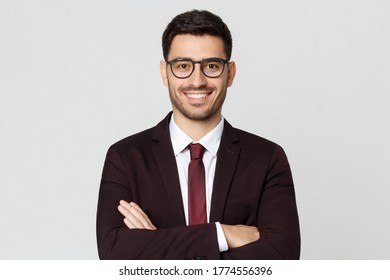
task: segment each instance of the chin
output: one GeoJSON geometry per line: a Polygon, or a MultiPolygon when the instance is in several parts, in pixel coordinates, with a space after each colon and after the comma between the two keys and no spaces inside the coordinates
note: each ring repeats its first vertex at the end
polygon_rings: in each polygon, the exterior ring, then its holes
{"type": "Polygon", "coordinates": [[[185,117],[191,120],[198,121],[207,121],[216,117],[217,113],[218,112],[190,112],[186,111],[188,112],[181,112],[185,117]]]}

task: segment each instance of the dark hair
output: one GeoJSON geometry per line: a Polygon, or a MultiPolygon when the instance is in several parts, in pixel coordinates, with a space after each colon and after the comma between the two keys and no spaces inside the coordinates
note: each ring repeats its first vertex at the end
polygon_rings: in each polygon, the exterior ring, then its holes
{"type": "Polygon", "coordinates": [[[177,35],[187,34],[194,35],[209,35],[219,37],[223,40],[224,46],[224,51],[228,61],[230,60],[232,51],[232,39],[230,31],[227,26],[220,17],[206,10],[193,10],[177,15],[167,26],[162,37],[162,46],[164,59],[167,60],[173,39],[177,35]]]}

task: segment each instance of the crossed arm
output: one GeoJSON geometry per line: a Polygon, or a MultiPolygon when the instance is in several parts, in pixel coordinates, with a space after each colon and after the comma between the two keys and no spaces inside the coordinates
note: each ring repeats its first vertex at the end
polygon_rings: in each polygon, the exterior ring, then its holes
{"type": "MultiPolygon", "coordinates": [[[[221,224],[226,239],[228,244],[229,249],[237,248],[256,241],[260,238],[260,233],[258,229],[253,226],[241,225],[229,225],[221,224]]],[[[136,203],[132,202],[129,203],[123,200],[121,200],[118,206],[118,210],[124,217],[124,222],[129,229],[140,229],[155,230],[157,229],[149,218],[144,212],[136,203]]]]}
{"type": "MultiPolygon", "coordinates": [[[[225,252],[219,252],[216,227],[213,223],[193,226],[186,226],[178,222],[182,217],[172,209],[172,203],[167,202],[166,208],[161,208],[161,202],[156,208],[156,201],[167,200],[166,188],[149,188],[159,183],[159,176],[133,177],[131,168],[135,168],[135,172],[143,175],[142,165],[128,166],[134,160],[130,158],[125,161],[116,149],[110,149],[104,167],[99,194],[97,217],[97,238],[99,257],[103,259],[193,259],[198,256],[210,259],[298,259],[300,252],[300,238],[298,218],[296,209],[295,196],[290,169],[282,148],[276,148],[269,165],[264,183],[261,200],[255,213],[251,212],[242,220],[238,217],[235,209],[239,210],[237,204],[229,205],[228,213],[221,226],[227,241],[229,250],[225,252]],[[151,192],[155,193],[146,202],[139,199],[140,195],[146,195],[151,192]],[[142,209],[133,202],[129,203],[123,200],[142,202],[142,209]],[[145,188],[130,188],[138,184],[145,186],[145,188]],[[148,180],[155,177],[157,180],[148,180]],[[242,223],[248,225],[237,225],[242,223]]],[[[241,184],[252,184],[252,180],[241,184]]]]}

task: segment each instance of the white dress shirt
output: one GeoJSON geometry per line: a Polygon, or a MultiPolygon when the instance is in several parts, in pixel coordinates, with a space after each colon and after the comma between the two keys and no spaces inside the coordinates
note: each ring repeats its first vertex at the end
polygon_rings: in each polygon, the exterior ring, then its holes
{"type": "MultiPolygon", "coordinates": [[[[175,122],[172,115],[169,126],[170,134],[177,165],[185,216],[187,225],[189,224],[188,211],[188,169],[190,161],[190,152],[187,146],[192,143],[200,143],[205,149],[203,157],[203,163],[205,168],[206,188],[206,199],[207,221],[209,222],[213,185],[217,158],[217,153],[220,143],[224,126],[224,122],[222,117],[218,125],[211,131],[198,141],[195,141],[179,128],[175,122]]],[[[228,245],[221,226],[218,221],[216,225],[218,242],[220,251],[221,252],[228,250],[228,245]]]]}

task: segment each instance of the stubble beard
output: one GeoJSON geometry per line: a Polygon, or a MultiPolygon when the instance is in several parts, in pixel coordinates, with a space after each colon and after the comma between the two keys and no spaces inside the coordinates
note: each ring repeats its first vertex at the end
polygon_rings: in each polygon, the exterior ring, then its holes
{"type": "MultiPolygon", "coordinates": [[[[211,108],[203,110],[200,108],[203,104],[196,104],[198,103],[191,104],[194,108],[192,110],[185,108],[178,98],[177,98],[175,94],[175,89],[174,91],[168,83],[168,87],[170,99],[173,108],[177,109],[182,115],[188,119],[195,121],[207,121],[213,118],[217,114],[221,114],[222,107],[226,97],[227,87],[226,87],[221,91],[220,95],[211,108]]],[[[179,92],[183,90],[188,90],[188,88],[182,89],[179,88],[179,92]]],[[[198,90],[203,90],[206,88],[198,88],[198,90]]],[[[195,88],[191,88],[191,90],[196,90],[195,88]]],[[[212,91],[208,88],[207,89],[208,91],[212,91]]]]}

